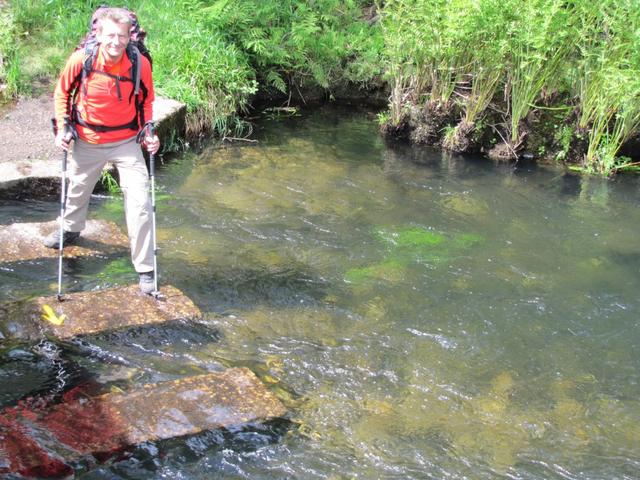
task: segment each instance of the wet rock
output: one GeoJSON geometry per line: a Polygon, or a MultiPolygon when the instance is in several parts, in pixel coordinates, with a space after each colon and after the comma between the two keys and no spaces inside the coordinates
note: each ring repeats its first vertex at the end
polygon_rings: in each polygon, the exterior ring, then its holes
{"type": "Polygon", "coordinates": [[[207,430],[242,426],[250,422],[271,420],[282,416],[287,412],[281,402],[271,394],[251,371],[245,368],[231,368],[224,371],[155,384],[144,385],[126,392],[107,394],[95,397],[67,395],[63,403],[41,410],[27,404],[21,404],[0,411],[0,474],[14,473],[41,478],[53,476],[70,475],[73,471],[69,464],[90,455],[103,460],[127,447],[149,441],[154,441],[195,434],[207,430]]]}
{"type": "MultiPolygon", "coordinates": [[[[4,263],[31,260],[42,258],[52,258],[58,256],[58,249],[45,248],[43,241],[45,237],[59,228],[59,223],[55,221],[41,223],[17,223],[5,226],[0,226],[0,262],[4,263]]],[[[63,252],[64,258],[72,258],[102,254],[111,254],[125,251],[130,247],[127,237],[115,223],[97,220],[88,220],[85,228],[75,245],[66,245],[63,252]]]]}
{"type": "Polygon", "coordinates": [[[182,319],[196,319],[201,317],[201,311],[180,290],[169,285],[159,287],[164,299],[158,300],[150,296],[141,294],[137,285],[94,291],[65,294],[61,302],[57,300],[57,296],[35,298],[30,300],[0,304],[0,333],[6,337],[37,339],[45,332],[61,339],[107,331],[112,331],[134,326],[165,322],[182,319]],[[60,326],[43,319],[46,304],[52,308],[57,319],[63,319],[60,326]]]}

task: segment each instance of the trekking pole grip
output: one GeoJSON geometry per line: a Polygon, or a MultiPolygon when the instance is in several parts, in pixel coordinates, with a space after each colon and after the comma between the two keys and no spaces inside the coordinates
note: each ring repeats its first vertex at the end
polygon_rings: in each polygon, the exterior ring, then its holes
{"type": "MultiPolygon", "coordinates": [[[[150,153],[150,172],[152,176],[155,174],[155,155],[154,153],[150,153]]],[[[148,134],[151,139],[155,136],[155,127],[153,123],[154,122],[150,122],[148,123],[147,124],[148,134]]]]}

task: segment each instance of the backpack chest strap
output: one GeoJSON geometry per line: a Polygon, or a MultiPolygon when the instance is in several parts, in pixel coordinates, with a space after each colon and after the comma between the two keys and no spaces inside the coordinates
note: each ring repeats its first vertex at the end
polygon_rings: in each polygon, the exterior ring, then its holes
{"type": "MultiPolygon", "coordinates": [[[[115,74],[95,69],[91,71],[94,73],[99,74],[115,79],[116,89],[119,101],[122,101],[122,97],[120,85],[120,82],[124,81],[127,82],[134,82],[131,78],[120,75],[115,74]]],[[[86,93],[86,82],[85,84],[85,95],[86,93]]]]}

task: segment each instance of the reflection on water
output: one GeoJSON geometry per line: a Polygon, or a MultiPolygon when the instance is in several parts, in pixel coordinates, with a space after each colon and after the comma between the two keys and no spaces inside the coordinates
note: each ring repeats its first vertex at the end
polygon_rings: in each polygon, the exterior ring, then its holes
{"type": "MultiPolygon", "coordinates": [[[[213,433],[137,449],[130,457],[87,472],[85,478],[227,478],[635,478],[640,465],[640,330],[637,316],[640,263],[638,181],[634,178],[605,179],[582,177],[528,165],[498,165],[428,149],[386,148],[380,141],[371,115],[324,109],[303,118],[263,121],[259,126],[259,143],[210,149],[172,161],[157,173],[161,281],[182,288],[206,314],[206,325],[193,331],[176,325],[89,339],[92,347],[64,347],[65,353],[106,388],[176,378],[238,365],[249,366],[286,403],[295,426],[275,436],[255,430],[229,436],[213,433]]],[[[135,274],[118,258],[89,260],[68,272],[78,289],[132,282],[135,274]]],[[[4,298],[46,291],[55,278],[55,268],[46,264],[47,279],[18,264],[0,286],[4,298]]],[[[3,349],[3,369],[25,371],[25,394],[39,388],[48,372],[39,359],[29,366],[10,360],[34,355],[25,345],[3,349]]],[[[116,199],[97,202],[95,215],[121,220],[116,199]]],[[[7,217],[15,217],[15,208],[7,203],[7,217]]],[[[37,210],[20,221],[42,216],[37,210]]]]}

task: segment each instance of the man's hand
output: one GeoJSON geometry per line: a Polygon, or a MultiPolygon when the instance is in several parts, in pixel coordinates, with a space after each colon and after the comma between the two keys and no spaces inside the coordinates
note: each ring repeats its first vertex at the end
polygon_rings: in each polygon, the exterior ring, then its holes
{"type": "Polygon", "coordinates": [[[145,136],[143,142],[146,149],[150,154],[154,154],[158,151],[160,146],[160,142],[158,136],[154,134],[153,136],[148,136],[150,135],[145,136]]]}
{"type": "Polygon", "coordinates": [[[72,133],[66,129],[62,128],[56,135],[55,139],[55,143],[56,147],[60,148],[66,151],[69,151],[70,142],[72,139],[72,133]]]}

